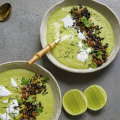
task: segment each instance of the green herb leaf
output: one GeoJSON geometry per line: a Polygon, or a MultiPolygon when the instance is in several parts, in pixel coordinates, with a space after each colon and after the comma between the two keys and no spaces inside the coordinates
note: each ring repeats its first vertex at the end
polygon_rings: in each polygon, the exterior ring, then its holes
{"type": "Polygon", "coordinates": [[[23,77],[22,76],[21,85],[26,85],[31,81],[27,79],[23,77]]]}
{"type": "Polygon", "coordinates": [[[90,66],[90,67],[94,69],[97,68],[97,64],[94,62],[92,62],[90,66]]]}
{"type": "Polygon", "coordinates": [[[13,117],[14,120],[17,120],[16,117],[13,117]]]}
{"type": "Polygon", "coordinates": [[[97,56],[98,59],[102,59],[102,56],[100,55],[97,56]]]}
{"type": "Polygon", "coordinates": [[[98,55],[103,55],[103,52],[102,51],[98,51],[97,54],[98,55]]]}
{"type": "Polygon", "coordinates": [[[89,22],[85,16],[84,15],[81,19],[82,23],[83,22],[85,26],[89,28],[90,26],[91,28],[92,23],[89,22]]]}
{"type": "Polygon", "coordinates": [[[37,107],[36,110],[37,115],[39,115],[42,111],[43,113],[43,109],[39,107],[37,107]]]}
{"type": "Polygon", "coordinates": [[[23,103],[22,99],[17,99],[18,103],[21,104],[23,103]]]}
{"type": "Polygon", "coordinates": [[[29,97],[26,102],[31,103],[33,104],[31,105],[35,105],[35,101],[33,97],[29,97]]]}
{"type": "Polygon", "coordinates": [[[71,12],[70,12],[72,17],[74,18],[76,15],[74,9],[72,9],[71,12]]]}
{"type": "Polygon", "coordinates": [[[47,82],[49,79],[46,75],[44,78],[43,76],[40,80],[43,82],[47,82]]]}
{"type": "Polygon", "coordinates": [[[95,30],[95,33],[96,35],[100,33],[100,31],[99,30],[95,30]]]}
{"type": "Polygon", "coordinates": [[[89,22],[88,22],[84,25],[88,28],[91,27],[92,24],[89,22]]]}
{"type": "Polygon", "coordinates": [[[96,50],[91,50],[90,54],[94,52],[96,50]]]}
{"type": "Polygon", "coordinates": [[[89,49],[88,48],[88,45],[86,44],[81,47],[85,50],[89,49]]]}

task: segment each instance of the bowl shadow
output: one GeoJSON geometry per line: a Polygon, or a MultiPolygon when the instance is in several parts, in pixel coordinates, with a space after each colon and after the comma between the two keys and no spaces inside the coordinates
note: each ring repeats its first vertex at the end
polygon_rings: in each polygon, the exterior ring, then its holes
{"type": "Polygon", "coordinates": [[[67,113],[66,112],[62,107],[63,111],[63,113],[67,118],[69,120],[77,120],[84,119],[84,118],[86,114],[87,113],[82,113],[84,114],[76,116],[72,116],[67,113]]]}

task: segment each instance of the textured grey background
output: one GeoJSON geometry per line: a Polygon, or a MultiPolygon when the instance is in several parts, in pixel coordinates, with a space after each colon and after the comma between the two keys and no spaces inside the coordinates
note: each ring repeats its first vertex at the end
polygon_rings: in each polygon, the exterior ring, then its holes
{"type": "MultiPolygon", "coordinates": [[[[49,8],[56,3],[60,1],[61,0],[0,0],[0,5],[5,2],[9,2],[11,3],[13,8],[12,13],[10,17],[10,19],[3,23],[0,23],[0,63],[3,63],[8,61],[23,60],[28,60],[33,54],[41,49],[39,37],[39,30],[41,21],[43,16],[48,9],[49,8]]],[[[95,73],[89,74],[75,74],[64,71],[59,69],[52,64],[45,56],[38,61],[39,64],[43,66],[47,69],[54,75],[58,82],[60,86],[62,94],[67,91],[67,90],[76,88],[81,90],[83,91],[89,86],[93,84],[98,84],[102,86],[106,91],[108,95],[108,101],[105,107],[101,110],[97,112],[93,112],[89,110],[82,115],[77,117],[72,117],[65,113],[65,112],[62,108],[62,114],[61,112],[60,120],[120,120],[120,51],[112,64],[103,70],[100,71],[95,73]]],[[[113,9],[116,14],[117,14],[119,19],[120,19],[120,0],[98,0],[106,4],[113,9]]]]}

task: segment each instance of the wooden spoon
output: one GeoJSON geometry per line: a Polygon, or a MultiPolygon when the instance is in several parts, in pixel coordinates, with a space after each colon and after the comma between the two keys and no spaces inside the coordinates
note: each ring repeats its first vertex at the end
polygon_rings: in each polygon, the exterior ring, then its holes
{"type": "Polygon", "coordinates": [[[11,12],[12,8],[10,3],[6,3],[1,6],[0,7],[0,22],[2,22],[6,20],[7,20],[7,19],[11,12]]]}
{"type": "Polygon", "coordinates": [[[30,65],[31,65],[38,60],[45,54],[49,51],[52,50],[59,41],[61,39],[58,39],[48,45],[40,51],[34,54],[34,56],[27,62],[29,66],[30,65]]]}

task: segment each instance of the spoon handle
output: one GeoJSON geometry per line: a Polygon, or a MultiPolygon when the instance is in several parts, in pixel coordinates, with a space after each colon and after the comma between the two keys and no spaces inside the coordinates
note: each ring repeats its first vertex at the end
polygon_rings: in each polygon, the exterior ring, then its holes
{"type": "Polygon", "coordinates": [[[53,49],[56,44],[55,40],[54,42],[51,43],[44,48],[40,51],[34,54],[34,55],[28,62],[27,60],[28,65],[31,65],[38,60],[45,54],[49,51],[53,49]]]}

